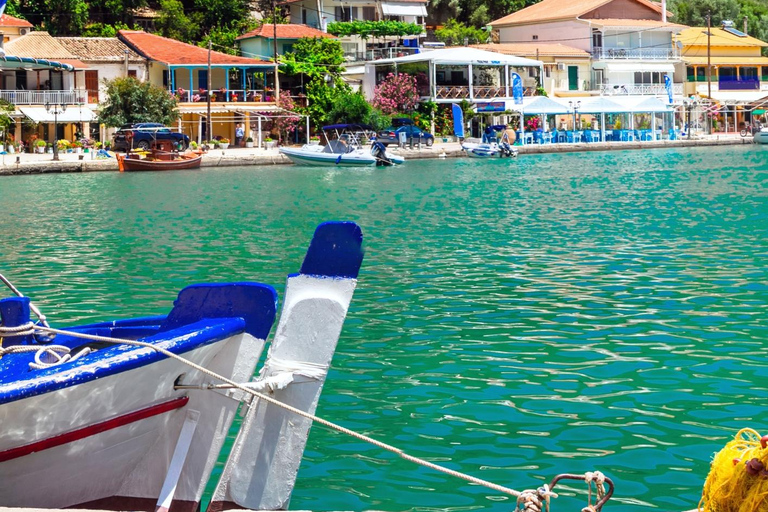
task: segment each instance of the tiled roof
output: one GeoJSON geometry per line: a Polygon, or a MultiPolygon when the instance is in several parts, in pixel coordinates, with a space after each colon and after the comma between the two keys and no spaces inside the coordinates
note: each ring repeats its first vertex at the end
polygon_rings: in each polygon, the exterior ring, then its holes
{"type": "Polygon", "coordinates": [[[709,38],[711,46],[754,47],[766,47],[768,44],[756,38],[750,36],[742,37],[732,34],[720,28],[711,28],[711,37],[707,37],[707,27],[690,27],[681,31],[679,35],[675,37],[675,41],[680,41],[684,47],[684,53],[687,46],[706,46],[709,38]]]}
{"type": "Polygon", "coordinates": [[[78,58],[84,61],[90,61],[107,62],[111,61],[118,62],[124,62],[125,56],[125,51],[128,51],[128,58],[130,62],[139,63],[145,61],[142,57],[117,38],[103,37],[57,37],[56,39],[70,52],[78,58]]]}
{"type": "MultiPolygon", "coordinates": [[[[503,26],[510,26],[562,20],[575,19],[613,1],[611,0],[542,0],[542,1],[503,17],[490,23],[495,28],[503,26]]],[[[633,0],[657,12],[661,14],[660,5],[648,0],[633,0]]]]}
{"type": "Polygon", "coordinates": [[[31,27],[33,26],[29,21],[25,20],[11,16],[7,14],[3,14],[0,18],[0,27],[31,27]]]}
{"type": "Polygon", "coordinates": [[[274,29],[277,28],[277,39],[295,39],[307,37],[314,37],[333,38],[337,37],[306,25],[298,24],[280,24],[274,25],[268,24],[264,24],[260,27],[235,38],[238,40],[260,37],[272,39],[274,36],[274,29]]]}
{"type": "Polygon", "coordinates": [[[15,56],[51,60],[70,64],[77,68],[88,68],[88,66],[80,61],[51,35],[47,32],[43,31],[32,31],[25,35],[4,44],[5,54],[15,56]]]}
{"type": "MultiPolygon", "coordinates": [[[[200,47],[141,31],[119,30],[119,38],[139,54],[149,59],[168,65],[206,65],[208,60],[208,50],[200,47]]],[[[272,65],[266,61],[231,55],[215,51],[211,51],[211,64],[218,65],[247,66],[272,65]]]]}
{"type": "Polygon", "coordinates": [[[554,57],[574,57],[589,58],[590,54],[584,50],[557,43],[503,43],[499,44],[483,44],[471,45],[472,47],[484,50],[496,52],[509,55],[513,55],[530,58],[549,56],[554,57]]]}

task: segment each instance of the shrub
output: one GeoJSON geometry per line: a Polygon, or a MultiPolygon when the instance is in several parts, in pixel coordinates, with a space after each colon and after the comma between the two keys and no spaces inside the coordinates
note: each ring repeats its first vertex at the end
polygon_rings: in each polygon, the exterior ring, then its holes
{"type": "Polygon", "coordinates": [[[418,103],[419,98],[417,87],[416,78],[410,75],[402,73],[395,74],[391,72],[380,84],[375,87],[374,92],[373,106],[379,109],[385,114],[391,115],[400,112],[412,112],[418,103]]]}

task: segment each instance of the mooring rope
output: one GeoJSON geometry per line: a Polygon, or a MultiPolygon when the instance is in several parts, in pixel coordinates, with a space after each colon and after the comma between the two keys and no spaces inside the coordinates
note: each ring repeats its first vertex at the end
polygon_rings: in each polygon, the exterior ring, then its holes
{"type": "MultiPolygon", "coordinates": [[[[96,341],[137,346],[154,350],[170,358],[175,359],[192,368],[257,398],[323,425],[331,429],[371,444],[411,462],[478,485],[518,498],[523,494],[519,491],[438,465],[407,453],[403,450],[314,415],[293,407],[227,378],[195,363],[166,349],[151,343],[82,333],[58,329],[37,325],[26,324],[26,329],[30,325],[37,331],[50,334],[65,335],[96,341]]],[[[556,498],[556,494],[550,492],[547,485],[537,490],[527,492],[525,496],[547,496],[547,502],[550,495],[556,498]]],[[[1,332],[8,328],[0,328],[1,332]]]]}

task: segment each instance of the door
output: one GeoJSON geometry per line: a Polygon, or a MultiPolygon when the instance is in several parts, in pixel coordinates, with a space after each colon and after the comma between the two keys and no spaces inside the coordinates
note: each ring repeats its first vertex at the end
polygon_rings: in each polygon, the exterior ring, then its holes
{"type": "Polygon", "coordinates": [[[87,91],[88,97],[88,103],[99,103],[98,92],[98,70],[85,70],[85,86],[87,91]]]}
{"type": "Polygon", "coordinates": [[[579,90],[578,77],[578,66],[568,66],[568,89],[574,91],[579,90]]]}

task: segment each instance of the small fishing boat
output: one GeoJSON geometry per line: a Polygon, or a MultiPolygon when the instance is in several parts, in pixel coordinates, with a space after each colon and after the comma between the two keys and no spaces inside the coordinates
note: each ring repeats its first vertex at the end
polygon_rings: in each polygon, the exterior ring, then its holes
{"type": "Polygon", "coordinates": [[[299,273],[288,277],[282,314],[259,378],[251,380],[276,315],[277,294],[272,286],[251,282],[191,285],[181,290],[168,315],[109,321],[63,329],[50,328],[41,312],[1,274],[0,278],[17,296],[0,300],[0,421],[4,427],[0,442],[0,503],[6,507],[59,508],[92,508],[115,510],[198,510],[208,480],[239,406],[247,412],[238,441],[248,442],[245,448],[237,444],[216,489],[222,502],[247,508],[276,509],[289,500],[312,420],[288,414],[313,415],[356,283],[363,255],[361,229],[352,222],[329,222],[318,226],[299,273]],[[277,409],[276,402],[293,410],[277,409]],[[31,312],[40,319],[34,324],[31,312]]]}
{"type": "Polygon", "coordinates": [[[507,125],[493,125],[486,127],[484,136],[481,143],[466,142],[462,142],[461,146],[468,156],[475,158],[488,158],[509,157],[514,158],[518,156],[519,150],[511,145],[506,131],[507,125]],[[495,132],[503,132],[501,140],[496,140],[495,132]]]}
{"type": "Polygon", "coordinates": [[[364,148],[360,142],[362,136],[374,136],[375,131],[371,126],[353,124],[326,125],[322,129],[327,141],[327,145],[307,144],[299,148],[280,147],[279,151],[290,159],[293,163],[316,166],[330,166],[355,167],[376,165],[377,166],[389,166],[402,164],[405,160],[403,157],[387,151],[383,144],[374,142],[370,149],[364,148]]]}
{"type": "Polygon", "coordinates": [[[120,172],[133,171],[166,171],[171,170],[194,169],[200,168],[202,157],[202,153],[190,151],[184,152],[169,151],[157,149],[152,149],[145,151],[137,151],[131,152],[125,155],[117,155],[118,168],[120,172]]]}

